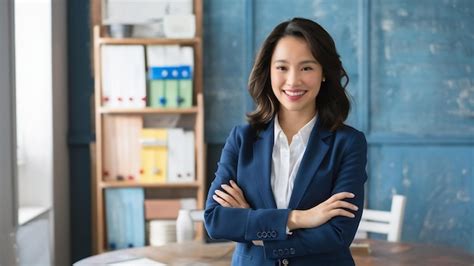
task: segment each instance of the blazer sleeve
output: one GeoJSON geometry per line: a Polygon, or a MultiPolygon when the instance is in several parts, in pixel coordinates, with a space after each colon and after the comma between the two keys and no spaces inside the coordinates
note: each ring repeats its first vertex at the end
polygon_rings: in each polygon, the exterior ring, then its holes
{"type": "Polygon", "coordinates": [[[318,227],[307,229],[301,229],[293,231],[293,234],[289,236],[287,240],[281,241],[264,241],[265,257],[271,259],[287,258],[312,254],[331,252],[336,250],[348,248],[352,242],[358,227],[362,214],[364,199],[364,184],[367,178],[366,170],[367,156],[367,145],[365,137],[362,133],[357,131],[349,145],[345,149],[335,182],[331,195],[341,192],[351,192],[355,194],[354,198],[345,200],[356,205],[359,209],[355,214],[354,218],[339,216],[334,217],[326,223],[318,227]]]}
{"type": "Polygon", "coordinates": [[[212,198],[215,190],[220,188],[221,184],[228,184],[231,179],[235,181],[237,174],[237,168],[240,148],[242,144],[242,140],[239,136],[239,128],[235,127],[231,132],[222,151],[214,181],[211,184],[207,198],[204,216],[206,229],[210,237],[216,239],[225,239],[240,242],[248,242],[254,240],[261,240],[265,239],[278,240],[283,240],[287,238],[286,231],[286,226],[289,213],[289,209],[260,209],[256,210],[250,209],[223,207],[212,198]]]}

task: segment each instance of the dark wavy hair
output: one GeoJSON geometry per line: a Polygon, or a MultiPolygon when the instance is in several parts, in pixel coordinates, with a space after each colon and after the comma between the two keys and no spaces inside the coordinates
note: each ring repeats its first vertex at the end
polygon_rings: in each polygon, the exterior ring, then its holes
{"type": "Polygon", "coordinates": [[[279,110],[279,103],[272,90],[270,74],[271,59],[276,45],[280,39],[286,36],[290,36],[301,38],[306,41],[310,48],[313,57],[321,64],[325,80],[322,84],[318,95],[316,98],[316,106],[321,126],[329,130],[333,131],[342,126],[348,115],[350,108],[350,103],[345,89],[349,81],[349,77],[343,67],[336,49],[334,41],[327,31],[317,23],[311,20],[302,18],[294,18],[276,26],[263,43],[257,56],[249,78],[249,92],[253,99],[256,105],[256,109],[247,114],[247,119],[250,125],[258,132],[264,129],[279,110]]]}

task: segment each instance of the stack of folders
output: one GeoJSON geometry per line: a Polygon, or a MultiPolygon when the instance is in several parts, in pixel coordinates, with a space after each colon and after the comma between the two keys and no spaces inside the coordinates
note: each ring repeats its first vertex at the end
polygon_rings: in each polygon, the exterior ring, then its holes
{"type": "Polygon", "coordinates": [[[172,183],[193,182],[195,179],[195,168],[194,135],[194,131],[186,131],[181,128],[145,128],[141,130],[140,138],[141,148],[141,157],[140,177],[141,181],[159,183],[172,183]]]}
{"type": "Polygon", "coordinates": [[[102,66],[102,106],[107,107],[131,107],[140,108],[146,106],[146,75],[144,67],[145,65],[145,53],[143,45],[103,45],[101,54],[102,66]]]}
{"type": "Polygon", "coordinates": [[[193,100],[193,75],[194,55],[192,47],[181,47],[177,45],[149,45],[147,48],[147,61],[149,82],[148,103],[149,107],[182,108],[187,108],[192,106],[193,100]]]}
{"type": "Polygon", "coordinates": [[[103,129],[104,135],[109,137],[104,138],[103,150],[104,154],[103,159],[103,180],[137,180],[140,176],[140,154],[141,148],[138,142],[143,124],[143,119],[138,116],[131,116],[116,115],[112,116],[105,116],[103,122],[103,129]]]}
{"type": "Polygon", "coordinates": [[[142,188],[108,188],[105,192],[106,215],[107,233],[107,240],[109,250],[137,247],[141,247],[145,245],[144,205],[144,192],[142,188]]]}

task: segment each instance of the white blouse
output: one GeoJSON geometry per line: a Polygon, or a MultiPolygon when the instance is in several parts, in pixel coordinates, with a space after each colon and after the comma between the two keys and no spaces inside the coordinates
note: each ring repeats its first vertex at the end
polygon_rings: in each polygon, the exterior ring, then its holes
{"type": "Polygon", "coordinates": [[[317,115],[316,115],[294,135],[290,145],[288,143],[287,138],[280,125],[278,120],[278,116],[276,114],[274,121],[274,143],[272,155],[272,161],[271,184],[274,198],[278,209],[283,209],[287,208],[290,200],[293,189],[295,179],[309,139],[312,130],[316,122],[317,115]]]}

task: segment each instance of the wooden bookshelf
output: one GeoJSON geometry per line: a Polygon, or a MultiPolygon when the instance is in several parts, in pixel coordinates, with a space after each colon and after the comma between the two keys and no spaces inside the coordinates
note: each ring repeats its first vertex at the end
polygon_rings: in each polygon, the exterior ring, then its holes
{"type": "MultiPolygon", "coordinates": [[[[196,34],[195,38],[181,39],[153,38],[112,38],[107,35],[105,26],[100,25],[101,4],[103,0],[92,0],[92,22],[94,23],[93,32],[94,47],[93,51],[94,87],[95,130],[96,140],[92,157],[94,170],[92,177],[92,212],[93,226],[92,239],[93,253],[97,254],[107,251],[107,234],[105,208],[105,190],[109,188],[143,188],[149,190],[157,190],[153,193],[159,193],[165,191],[167,195],[179,195],[191,191],[196,199],[198,209],[204,209],[205,191],[205,157],[206,149],[204,141],[204,107],[202,78],[203,74],[202,67],[203,63],[202,56],[202,0],[194,0],[194,12],[196,19],[196,34]],[[154,116],[159,117],[165,115],[191,116],[193,123],[195,150],[195,169],[196,181],[186,183],[168,183],[142,182],[138,180],[110,181],[103,177],[104,169],[104,144],[109,138],[118,136],[105,135],[104,121],[111,116],[133,116],[137,117],[154,116]],[[102,106],[101,46],[106,45],[177,45],[194,47],[193,104],[191,108],[111,108],[102,106]]],[[[199,240],[204,238],[203,229],[197,231],[199,240]]]]}

